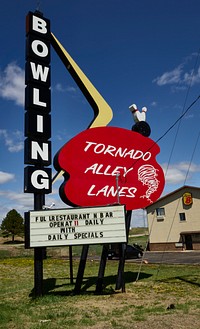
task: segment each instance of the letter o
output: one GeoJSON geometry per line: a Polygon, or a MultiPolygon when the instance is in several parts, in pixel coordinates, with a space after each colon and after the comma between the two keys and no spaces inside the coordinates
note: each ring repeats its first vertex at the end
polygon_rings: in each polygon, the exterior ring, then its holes
{"type": "Polygon", "coordinates": [[[105,149],[105,145],[103,144],[97,144],[94,148],[94,152],[98,154],[98,153],[102,153],[105,149]],[[100,148],[99,152],[98,149],[98,148],[100,148]]]}
{"type": "Polygon", "coordinates": [[[146,152],[142,157],[142,158],[144,161],[148,161],[151,157],[151,153],[150,152],[146,152]]]}
{"type": "Polygon", "coordinates": [[[45,57],[47,56],[49,51],[47,45],[43,42],[39,40],[34,40],[31,45],[31,47],[33,51],[37,56],[41,57],[45,57]],[[41,51],[40,49],[41,47],[41,51]]]}

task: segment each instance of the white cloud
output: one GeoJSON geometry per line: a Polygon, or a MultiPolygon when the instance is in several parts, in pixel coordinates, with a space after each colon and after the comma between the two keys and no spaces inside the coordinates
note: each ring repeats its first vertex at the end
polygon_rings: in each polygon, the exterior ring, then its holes
{"type": "Polygon", "coordinates": [[[8,149],[9,152],[14,153],[21,151],[24,147],[23,136],[22,132],[18,131],[20,130],[13,131],[15,132],[10,133],[6,130],[4,129],[0,129],[0,138],[3,138],[5,145],[8,149]]]}
{"type": "Polygon", "coordinates": [[[55,90],[61,92],[65,92],[74,93],[78,90],[74,87],[70,86],[64,87],[59,83],[57,83],[55,87],[55,90]]]}
{"type": "Polygon", "coordinates": [[[14,101],[17,105],[23,106],[24,104],[24,100],[25,80],[25,73],[23,69],[19,67],[16,63],[9,63],[3,72],[0,72],[0,97],[4,98],[5,99],[14,101]]]}
{"type": "Polygon", "coordinates": [[[0,218],[0,222],[6,215],[10,210],[14,209],[18,212],[24,217],[24,212],[29,211],[27,210],[33,209],[33,195],[31,194],[27,194],[20,192],[10,191],[6,190],[2,191],[1,189],[0,194],[1,199],[0,218]]]}
{"type": "Polygon", "coordinates": [[[167,169],[167,164],[163,164],[162,167],[164,171],[165,175],[166,184],[184,184],[187,177],[188,178],[193,174],[199,172],[200,172],[200,165],[197,165],[193,163],[191,164],[188,163],[190,162],[179,162],[181,163],[170,165],[169,165],[167,169]],[[185,176],[189,175],[188,176],[188,177],[185,176]]]}
{"type": "Polygon", "coordinates": [[[157,106],[157,102],[155,101],[154,100],[151,104],[152,107],[156,107],[157,106]]]}
{"type": "Polygon", "coordinates": [[[178,85],[173,85],[171,88],[172,92],[178,92],[181,91],[179,92],[184,91],[187,89],[187,86],[183,86],[182,84],[182,86],[178,85]]]}
{"type": "Polygon", "coordinates": [[[177,168],[169,168],[165,177],[166,181],[166,183],[170,184],[183,183],[185,178],[185,172],[177,168]]]}
{"type": "Polygon", "coordinates": [[[197,72],[196,74],[193,72],[192,71],[189,73],[186,72],[184,75],[183,79],[183,83],[185,83],[185,84],[193,86],[194,85],[200,83],[200,67],[199,67],[197,72]]]}
{"type": "MultiPolygon", "coordinates": [[[[35,209],[34,208],[34,195],[31,193],[26,193],[7,190],[0,190],[1,203],[0,214],[0,224],[2,220],[10,210],[14,209],[18,212],[24,217],[24,212],[35,209]]],[[[50,195],[46,195],[45,200],[45,204],[50,206],[53,202],[55,205],[54,209],[59,208],[57,209],[64,208],[68,208],[68,206],[62,202],[62,201],[59,197],[58,191],[54,190],[50,195]]]]}
{"type": "Polygon", "coordinates": [[[74,136],[69,134],[68,133],[66,130],[59,130],[58,132],[57,130],[57,134],[53,137],[57,140],[60,141],[64,141],[66,144],[66,140],[68,140],[72,138],[74,136]]]}
{"type": "MultiPolygon", "coordinates": [[[[24,212],[25,212],[33,209],[34,205],[34,197],[32,193],[24,193],[20,191],[2,190],[0,190],[0,195],[2,200],[1,202],[7,205],[6,206],[6,207],[8,210],[9,211],[13,209],[16,209],[22,216],[24,212]]],[[[1,210],[0,208],[0,212],[1,214],[1,210]]]]}
{"type": "Polygon", "coordinates": [[[179,66],[171,71],[163,73],[162,75],[154,79],[153,82],[157,83],[158,86],[161,86],[169,84],[174,84],[179,83],[181,79],[181,75],[183,70],[182,69],[182,65],[179,66]]]}
{"type": "Polygon", "coordinates": [[[5,190],[1,190],[0,192],[0,196],[7,199],[8,200],[12,200],[12,201],[14,200],[18,202],[20,204],[27,204],[27,199],[29,205],[29,201],[31,194],[24,193],[20,192],[17,192],[5,190]]]}
{"type": "Polygon", "coordinates": [[[189,164],[189,162],[180,162],[178,166],[179,166],[180,170],[187,171],[189,170],[191,173],[200,172],[200,165],[197,165],[193,163],[189,164]]]}
{"type": "Polygon", "coordinates": [[[153,80],[153,83],[155,83],[159,86],[170,85],[172,86],[172,91],[180,91],[185,90],[187,86],[192,86],[200,83],[200,67],[198,68],[196,72],[194,70],[188,69],[187,65],[193,58],[198,56],[198,53],[194,53],[189,56],[183,60],[183,63],[182,63],[170,71],[166,71],[161,75],[157,77],[153,80]]]}
{"type": "Polygon", "coordinates": [[[9,181],[14,179],[15,175],[13,174],[1,171],[0,172],[0,184],[3,184],[9,182],[9,181]]]}

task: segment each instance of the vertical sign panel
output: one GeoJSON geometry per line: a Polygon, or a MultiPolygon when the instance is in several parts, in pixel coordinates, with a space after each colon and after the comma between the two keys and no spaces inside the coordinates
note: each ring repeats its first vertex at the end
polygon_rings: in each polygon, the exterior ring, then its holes
{"type": "Polygon", "coordinates": [[[51,118],[50,114],[51,110],[51,101],[50,84],[51,78],[50,73],[50,21],[42,16],[39,12],[29,12],[26,18],[26,62],[25,81],[26,85],[25,96],[25,137],[27,137],[25,141],[24,163],[30,165],[25,168],[24,175],[24,192],[29,193],[41,193],[46,194],[51,192],[51,168],[44,168],[51,164],[51,141],[49,141],[51,134],[51,118]]]}

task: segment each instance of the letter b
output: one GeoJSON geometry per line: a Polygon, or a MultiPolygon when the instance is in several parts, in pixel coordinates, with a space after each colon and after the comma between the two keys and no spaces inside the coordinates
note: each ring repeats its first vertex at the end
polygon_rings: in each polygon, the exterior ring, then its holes
{"type": "Polygon", "coordinates": [[[44,39],[50,39],[50,20],[45,18],[39,13],[37,13],[29,12],[27,16],[26,17],[26,34],[28,35],[29,33],[34,34],[43,38],[44,39]]]}
{"type": "Polygon", "coordinates": [[[46,21],[41,18],[34,15],[32,17],[32,26],[33,30],[43,34],[47,34],[47,25],[46,21]]]}

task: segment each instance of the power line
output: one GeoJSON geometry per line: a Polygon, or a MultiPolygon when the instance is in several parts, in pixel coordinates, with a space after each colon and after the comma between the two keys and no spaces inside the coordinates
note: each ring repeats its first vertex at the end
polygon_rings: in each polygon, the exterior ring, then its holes
{"type": "MultiPolygon", "coordinates": [[[[175,126],[186,114],[199,99],[200,98],[200,94],[189,106],[175,122],[166,130],[164,134],[155,141],[145,152],[147,152],[151,150],[156,144],[168,134],[170,130],[174,128],[175,126]]],[[[140,159],[136,159],[132,165],[127,169],[129,169],[137,163],[140,159]]]]}
{"type": "Polygon", "coordinates": [[[197,147],[200,136],[200,131],[199,131],[195,145],[193,151],[190,162],[188,168],[185,178],[184,183],[185,186],[186,182],[186,181],[188,177],[191,166],[195,152],[197,147]]]}
{"type": "MultiPolygon", "coordinates": [[[[163,138],[167,135],[170,130],[173,129],[176,124],[179,123],[174,140],[170,154],[167,167],[165,174],[165,177],[168,170],[171,159],[173,153],[177,138],[180,126],[181,119],[182,119],[195,103],[199,100],[200,96],[200,95],[192,102],[188,108],[184,111],[185,105],[190,91],[195,70],[197,67],[197,65],[200,53],[200,49],[199,48],[198,54],[194,68],[192,72],[190,83],[188,87],[187,92],[184,103],[182,114],[166,131],[161,137],[157,139],[155,143],[150,147],[150,149],[163,138]]],[[[180,199],[175,210],[171,225],[170,226],[166,241],[165,247],[162,254],[161,261],[161,262],[158,267],[155,280],[156,280],[160,271],[165,251],[166,251],[167,244],[176,216],[180,202],[180,199]]],[[[198,143],[200,136],[200,131],[199,131],[195,145],[192,153],[187,172],[185,176],[184,185],[185,185],[191,166],[193,159],[198,143]]],[[[143,256],[141,261],[139,270],[137,275],[136,282],[139,280],[140,272],[141,272],[142,264],[145,254],[147,248],[147,244],[149,241],[149,237],[148,239],[143,256]]],[[[149,236],[150,236],[155,219],[154,215],[151,228],[149,232],[149,236]]]]}
{"type": "MultiPolygon", "coordinates": [[[[188,87],[184,103],[183,107],[182,114],[174,123],[171,127],[168,128],[168,129],[156,142],[160,141],[177,123],[181,121],[181,120],[193,105],[197,102],[200,97],[200,94],[186,110],[185,112],[184,110],[187,100],[192,84],[194,76],[195,71],[197,68],[199,58],[200,54],[200,48],[198,51],[198,54],[196,58],[196,63],[195,61],[194,67],[192,71],[190,82],[189,86],[188,87]]],[[[177,133],[176,134],[174,144],[176,141],[176,140],[178,133],[180,125],[179,125],[177,129],[177,133]]],[[[173,150],[172,151],[173,153],[173,150]]]]}
{"type": "Polygon", "coordinates": [[[199,99],[200,98],[200,94],[190,105],[182,114],[174,123],[174,124],[171,125],[161,137],[157,139],[155,143],[157,143],[168,134],[169,131],[182,119],[191,108],[199,99]]]}

